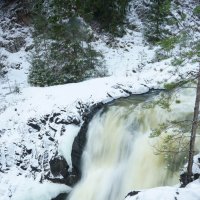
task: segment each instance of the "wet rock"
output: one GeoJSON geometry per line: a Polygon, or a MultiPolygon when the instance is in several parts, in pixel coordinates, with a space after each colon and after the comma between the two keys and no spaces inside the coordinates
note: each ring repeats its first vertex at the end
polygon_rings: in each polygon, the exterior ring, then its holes
{"type": "Polygon", "coordinates": [[[60,194],[56,197],[50,200],[66,200],[66,199],[68,195],[67,193],[62,193],[60,194]]]}
{"type": "Polygon", "coordinates": [[[74,172],[70,173],[70,175],[66,177],[68,178],[64,179],[66,180],[65,183],[70,186],[74,186],[80,179],[80,178],[79,174],[74,174],[72,173],[74,172]]]}
{"type": "Polygon", "coordinates": [[[68,172],[69,167],[67,163],[63,157],[59,156],[60,157],[56,157],[50,160],[49,165],[50,163],[50,170],[53,177],[51,175],[51,177],[49,176],[50,174],[44,178],[54,183],[65,184],[69,186],[73,186],[74,185],[78,182],[79,178],[78,175],[72,172],[68,172]]]}
{"type": "Polygon", "coordinates": [[[84,118],[84,122],[80,130],[73,143],[71,156],[72,158],[73,169],[73,173],[76,174],[77,178],[80,178],[81,176],[81,159],[82,155],[86,142],[86,135],[88,128],[88,126],[93,117],[97,112],[98,111],[102,108],[104,104],[102,103],[98,103],[100,104],[96,104],[91,107],[90,111],[86,112],[83,116],[84,118]]]}
{"type": "Polygon", "coordinates": [[[56,158],[52,158],[49,162],[50,166],[50,168],[52,175],[56,177],[57,176],[61,175],[66,178],[69,174],[68,171],[69,167],[67,163],[64,158],[60,157],[54,157],[56,158]]]}

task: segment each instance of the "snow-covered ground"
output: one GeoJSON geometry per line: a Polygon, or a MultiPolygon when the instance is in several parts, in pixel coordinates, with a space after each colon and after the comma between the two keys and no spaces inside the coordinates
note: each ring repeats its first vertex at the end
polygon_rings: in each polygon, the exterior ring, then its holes
{"type": "Polygon", "coordinates": [[[199,179],[187,185],[186,188],[170,187],[162,187],[154,188],[142,191],[137,194],[132,196],[130,195],[125,198],[127,200],[163,200],[196,200],[200,199],[200,181],[199,179]]]}
{"type": "MultiPolygon", "coordinates": [[[[108,46],[106,36],[101,36],[98,41],[94,42],[95,48],[102,51],[105,57],[105,62],[109,73],[108,77],[93,79],[78,83],[41,88],[37,87],[31,87],[27,82],[30,54],[26,51],[26,47],[30,46],[32,39],[29,33],[30,29],[21,27],[14,31],[13,37],[26,35],[26,42],[18,52],[11,53],[3,47],[0,50],[1,62],[7,66],[7,73],[4,78],[0,78],[0,161],[0,200],[6,200],[10,199],[19,200],[26,199],[34,200],[39,199],[48,200],[69,189],[67,186],[59,185],[45,181],[42,185],[39,183],[49,171],[49,162],[51,158],[58,154],[64,157],[71,169],[71,149],[74,138],[77,134],[83,122],[82,115],[85,109],[97,103],[101,102],[105,103],[120,97],[126,97],[132,94],[140,94],[146,92],[152,88],[162,88],[164,83],[176,81],[181,75],[197,68],[197,64],[188,64],[183,68],[178,69],[170,65],[170,59],[155,63],[152,63],[155,50],[144,44],[142,33],[128,30],[126,35],[122,38],[117,38],[116,41],[108,46]],[[67,121],[69,124],[63,129],[63,123],[56,123],[56,121],[67,121]],[[31,126],[31,122],[34,125],[39,123],[39,131],[31,126]],[[28,198],[26,194],[32,194],[28,198]],[[41,121],[47,118],[46,122],[41,121]],[[34,169],[38,169],[35,173],[34,169]],[[71,124],[68,122],[72,120],[71,124]]],[[[127,197],[127,199],[151,199],[164,199],[163,194],[166,193],[169,197],[175,193],[180,190],[180,195],[176,198],[182,200],[191,199],[200,199],[199,183],[195,182],[195,184],[185,189],[169,188],[167,187],[149,190],[143,192],[134,197],[127,197]]],[[[0,41],[7,42],[8,33],[0,27],[0,41]]]]}

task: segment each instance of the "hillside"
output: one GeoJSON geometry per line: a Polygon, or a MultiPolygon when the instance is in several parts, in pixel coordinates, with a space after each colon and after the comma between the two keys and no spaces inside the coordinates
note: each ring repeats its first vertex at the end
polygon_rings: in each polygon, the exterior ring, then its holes
{"type": "MultiPolygon", "coordinates": [[[[79,160],[84,147],[80,141],[81,150],[73,145],[75,137],[80,134],[84,124],[89,121],[91,113],[95,113],[101,106],[121,97],[127,97],[133,94],[141,94],[153,89],[163,89],[167,83],[172,83],[191,78],[197,72],[199,63],[200,14],[199,9],[200,4],[199,0],[185,1],[163,1],[161,14],[157,13],[158,7],[154,7],[155,1],[127,1],[125,5],[118,1],[111,1],[120,5],[119,12],[115,12],[115,6],[103,5],[98,0],[95,5],[90,1],[85,1],[85,7],[78,1],[69,5],[63,1],[34,1],[36,2],[19,0],[5,1],[1,0],[0,5],[0,95],[0,189],[0,195],[2,200],[12,199],[17,200],[37,199],[50,200],[56,197],[61,193],[68,193],[80,178],[80,165],[79,160]],[[94,11],[88,20],[85,14],[90,13],[90,9],[94,11]],[[107,15],[106,8],[112,16],[107,15]]],[[[179,199],[198,199],[199,184],[192,185],[180,190],[189,195],[179,199]]],[[[169,196],[177,190],[173,188],[157,189],[158,197],[165,190],[169,196]]],[[[138,199],[145,200],[142,193],[137,196],[126,199],[138,199]]],[[[148,196],[156,193],[146,190],[144,195],[148,196]]]]}

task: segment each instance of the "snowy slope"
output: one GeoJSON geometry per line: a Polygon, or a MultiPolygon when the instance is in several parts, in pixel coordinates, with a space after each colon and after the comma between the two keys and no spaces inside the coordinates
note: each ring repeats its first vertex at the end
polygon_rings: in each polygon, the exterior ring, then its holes
{"type": "MultiPolygon", "coordinates": [[[[50,178],[54,176],[50,171],[49,161],[56,156],[61,156],[65,158],[69,167],[68,171],[70,172],[72,166],[71,161],[71,149],[74,138],[77,134],[83,122],[83,115],[85,111],[95,104],[101,102],[105,103],[120,97],[126,97],[132,94],[138,94],[146,92],[152,88],[162,88],[164,83],[173,81],[177,79],[182,75],[192,70],[196,70],[197,64],[187,64],[185,67],[178,70],[170,65],[170,59],[155,63],[152,62],[156,48],[151,48],[144,44],[142,34],[138,29],[138,32],[127,30],[127,34],[122,38],[117,38],[114,42],[107,44],[108,40],[107,36],[97,36],[100,38],[93,44],[97,50],[101,50],[105,56],[106,66],[109,72],[109,76],[107,77],[84,81],[80,83],[41,88],[31,87],[27,82],[27,77],[29,66],[29,51],[32,41],[30,28],[21,26],[12,22],[7,16],[1,17],[0,30],[0,41],[1,47],[0,51],[1,61],[5,66],[6,74],[0,78],[0,161],[0,200],[16,199],[29,199],[26,195],[29,191],[33,194],[41,188],[40,193],[32,196],[32,200],[40,199],[45,200],[49,200],[60,193],[69,189],[67,186],[59,185],[47,182],[46,177],[50,178]],[[7,44],[14,43],[15,38],[22,38],[23,42],[16,51],[9,49],[7,44]],[[42,186],[38,182],[43,182],[42,186]],[[29,188],[24,187],[29,184],[29,188]]],[[[135,16],[132,21],[139,20],[134,12],[134,10],[130,10],[129,16],[135,16]]],[[[62,174],[58,174],[56,178],[63,178],[62,174]]],[[[172,188],[165,191],[174,191],[177,189],[172,188]]],[[[138,21],[138,27],[141,23],[138,21]]]]}

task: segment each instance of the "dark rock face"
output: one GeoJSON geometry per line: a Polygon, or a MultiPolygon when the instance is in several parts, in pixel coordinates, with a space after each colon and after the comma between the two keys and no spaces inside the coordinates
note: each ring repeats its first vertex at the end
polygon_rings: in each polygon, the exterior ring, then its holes
{"type": "Polygon", "coordinates": [[[68,195],[67,193],[62,193],[60,194],[56,197],[51,200],[66,200],[66,199],[68,195]]]}
{"type": "Polygon", "coordinates": [[[80,131],[75,139],[73,144],[71,156],[72,157],[73,171],[76,175],[79,180],[81,176],[81,159],[82,155],[86,142],[86,135],[88,128],[89,124],[93,117],[97,112],[98,111],[102,108],[104,104],[103,103],[99,103],[92,106],[91,109],[84,113],[83,118],[84,118],[84,122],[80,130],[80,131]]]}
{"type": "Polygon", "coordinates": [[[63,177],[67,177],[68,175],[68,169],[69,167],[66,161],[61,157],[54,157],[56,158],[52,158],[49,163],[50,164],[50,168],[52,175],[56,177],[57,176],[62,175],[63,177]]]}
{"type": "MultiPolygon", "coordinates": [[[[39,162],[39,166],[30,166],[31,171],[36,174],[42,173],[41,182],[46,179],[54,183],[67,184],[65,185],[71,186],[75,185],[79,181],[81,177],[81,159],[83,151],[85,147],[86,141],[86,135],[88,128],[90,122],[93,117],[104,105],[103,103],[95,104],[85,104],[81,102],[77,103],[77,108],[80,118],[75,115],[68,113],[64,110],[62,110],[46,115],[39,119],[30,119],[27,124],[30,128],[28,129],[30,134],[34,133],[38,138],[41,142],[44,141],[54,146],[54,150],[57,151],[58,143],[55,136],[56,134],[59,135],[67,134],[65,127],[67,125],[72,124],[80,126],[82,120],[84,122],[78,134],[73,143],[71,157],[72,155],[72,171],[69,171],[69,166],[65,159],[56,152],[55,152],[53,157],[50,156],[51,152],[49,149],[45,151],[46,154],[40,155],[41,159],[45,160],[45,165],[43,166],[44,161],[39,162]]],[[[24,165],[22,166],[23,163],[19,163],[19,166],[26,170],[24,165]]],[[[27,149],[27,154],[31,154],[31,149],[27,149]]]]}
{"type": "Polygon", "coordinates": [[[53,177],[48,177],[48,176],[45,178],[55,183],[59,183],[68,185],[69,186],[73,186],[78,180],[76,174],[72,174],[74,173],[68,171],[69,167],[69,166],[63,157],[59,156],[59,157],[52,158],[49,163],[50,165],[51,175],[52,173],[53,177]],[[60,178],[61,177],[63,178],[60,178]]]}
{"type": "Polygon", "coordinates": [[[45,176],[45,180],[46,179],[54,183],[65,184],[69,186],[72,186],[77,183],[78,179],[76,174],[73,174],[73,172],[68,172],[69,166],[63,157],[59,156],[51,159],[49,163],[50,167],[50,169],[51,173],[49,173],[45,176]]]}

